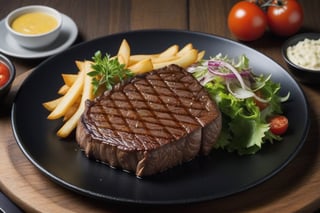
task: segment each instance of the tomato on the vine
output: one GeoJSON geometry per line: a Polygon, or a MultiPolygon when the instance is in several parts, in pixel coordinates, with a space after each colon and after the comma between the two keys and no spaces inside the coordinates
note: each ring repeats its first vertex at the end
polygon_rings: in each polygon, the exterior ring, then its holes
{"type": "Polygon", "coordinates": [[[266,15],[261,8],[254,3],[246,1],[240,1],[233,6],[230,11],[228,17],[228,26],[233,35],[240,40],[245,41],[252,41],[257,39],[263,35],[266,29],[267,25],[267,19],[266,15]]]}
{"type": "Polygon", "coordinates": [[[4,64],[0,62],[0,87],[1,87],[7,83],[9,79],[10,75],[10,73],[8,67],[4,64]]]}
{"type": "Polygon", "coordinates": [[[288,121],[287,117],[282,115],[279,115],[272,118],[271,117],[270,124],[270,130],[273,134],[277,135],[281,135],[285,133],[287,131],[288,127],[288,121]]]}
{"type": "Polygon", "coordinates": [[[295,0],[274,0],[270,6],[268,7],[267,12],[268,24],[271,31],[275,34],[281,36],[289,36],[295,33],[299,30],[302,25],[303,21],[303,11],[301,5],[295,0]]]}

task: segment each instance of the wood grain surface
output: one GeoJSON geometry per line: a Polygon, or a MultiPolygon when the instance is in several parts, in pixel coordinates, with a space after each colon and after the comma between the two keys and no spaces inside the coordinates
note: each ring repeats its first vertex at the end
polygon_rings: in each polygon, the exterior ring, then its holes
{"type": "MultiPolygon", "coordinates": [[[[310,133],[303,148],[290,164],[269,180],[256,187],[235,195],[213,201],[189,205],[157,206],[129,206],[99,201],[85,197],[64,188],[51,181],[37,170],[26,158],[17,145],[12,132],[10,120],[10,111],[11,103],[15,93],[23,81],[30,74],[30,69],[41,63],[44,59],[30,60],[11,58],[17,69],[17,77],[12,90],[6,100],[0,104],[0,189],[19,206],[27,212],[126,212],[130,211],[157,212],[243,212],[312,212],[320,207],[320,148],[319,141],[320,119],[320,86],[301,85],[310,105],[311,121],[310,133]]],[[[17,0],[6,1],[0,0],[1,5],[6,5],[0,8],[0,19],[4,18],[10,11],[18,7],[31,4],[40,4],[52,6],[72,18],[76,23],[79,29],[79,36],[76,43],[115,33],[139,29],[157,29],[161,28],[180,29],[205,32],[233,39],[226,25],[226,17],[235,0],[165,0],[161,1],[157,0],[66,0],[62,1],[34,0],[27,1],[17,0]]],[[[261,39],[245,44],[265,54],[287,69],[281,56],[280,48],[286,38],[275,37],[270,33],[266,33],[261,39]]],[[[301,32],[320,32],[320,17],[317,12],[320,7],[320,1],[316,0],[300,1],[305,12],[305,20],[301,32]]]]}

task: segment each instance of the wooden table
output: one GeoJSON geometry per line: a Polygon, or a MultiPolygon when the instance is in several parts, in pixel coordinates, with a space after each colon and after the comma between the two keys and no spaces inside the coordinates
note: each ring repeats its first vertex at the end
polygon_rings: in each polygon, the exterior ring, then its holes
{"type": "MultiPolygon", "coordinates": [[[[305,144],[302,149],[292,162],[279,173],[269,180],[249,190],[225,198],[203,203],[188,205],[145,207],[138,206],[130,207],[109,203],[103,203],[78,195],[63,188],[52,182],[44,176],[27,160],[18,147],[13,136],[10,124],[10,100],[28,73],[27,71],[39,64],[43,59],[31,60],[19,59],[11,57],[17,69],[17,79],[6,103],[1,105],[0,126],[0,189],[19,206],[26,211],[54,212],[123,212],[137,210],[155,212],[175,211],[184,212],[206,212],[210,211],[225,212],[270,212],[274,211],[281,212],[311,212],[320,208],[320,151],[319,140],[320,118],[320,87],[301,85],[310,103],[311,119],[311,126],[310,133],[305,144]]],[[[235,0],[160,0],[114,0],[110,1],[94,0],[87,1],[71,0],[58,1],[40,0],[31,0],[26,2],[15,0],[8,1],[0,0],[0,19],[4,18],[12,9],[28,4],[42,4],[51,6],[72,18],[77,24],[79,31],[79,36],[76,43],[119,32],[140,29],[161,28],[184,29],[209,33],[233,39],[226,25],[226,17],[235,0]]],[[[286,68],[280,52],[280,48],[285,39],[276,37],[267,32],[262,39],[245,44],[264,53],[286,68]]],[[[318,13],[320,6],[320,1],[316,0],[300,1],[305,12],[305,19],[302,31],[320,31],[320,20],[318,13]]]]}

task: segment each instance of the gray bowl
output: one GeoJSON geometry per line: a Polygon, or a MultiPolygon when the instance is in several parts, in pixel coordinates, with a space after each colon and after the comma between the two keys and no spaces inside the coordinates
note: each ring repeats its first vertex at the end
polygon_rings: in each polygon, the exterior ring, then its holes
{"type": "Polygon", "coordinates": [[[291,72],[299,81],[303,83],[310,84],[320,83],[320,70],[314,70],[306,68],[305,68],[294,63],[288,58],[287,52],[287,48],[290,46],[296,45],[299,41],[303,41],[306,38],[316,40],[320,38],[320,33],[301,33],[303,34],[298,34],[292,37],[285,41],[282,47],[282,55],[288,67],[291,72]]]}

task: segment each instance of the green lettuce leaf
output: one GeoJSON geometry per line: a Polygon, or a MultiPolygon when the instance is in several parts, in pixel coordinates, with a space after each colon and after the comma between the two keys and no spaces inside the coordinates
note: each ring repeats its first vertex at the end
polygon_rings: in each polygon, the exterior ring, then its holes
{"type": "MultiPolygon", "coordinates": [[[[228,92],[224,78],[218,76],[204,86],[216,102],[222,114],[222,130],[215,147],[226,150],[229,152],[236,152],[241,155],[254,154],[261,149],[263,144],[267,142],[279,141],[282,137],[272,134],[269,130],[268,118],[276,114],[281,114],[282,110],[281,106],[283,98],[279,96],[280,84],[272,82],[270,76],[256,75],[252,74],[253,80],[252,89],[257,88],[262,95],[264,99],[268,100],[268,107],[261,111],[257,105],[253,97],[244,99],[237,98],[228,92]]],[[[248,69],[248,60],[245,56],[239,59],[239,62],[236,66],[240,69],[248,69]]],[[[203,75],[203,69],[201,75],[203,75]]]]}

